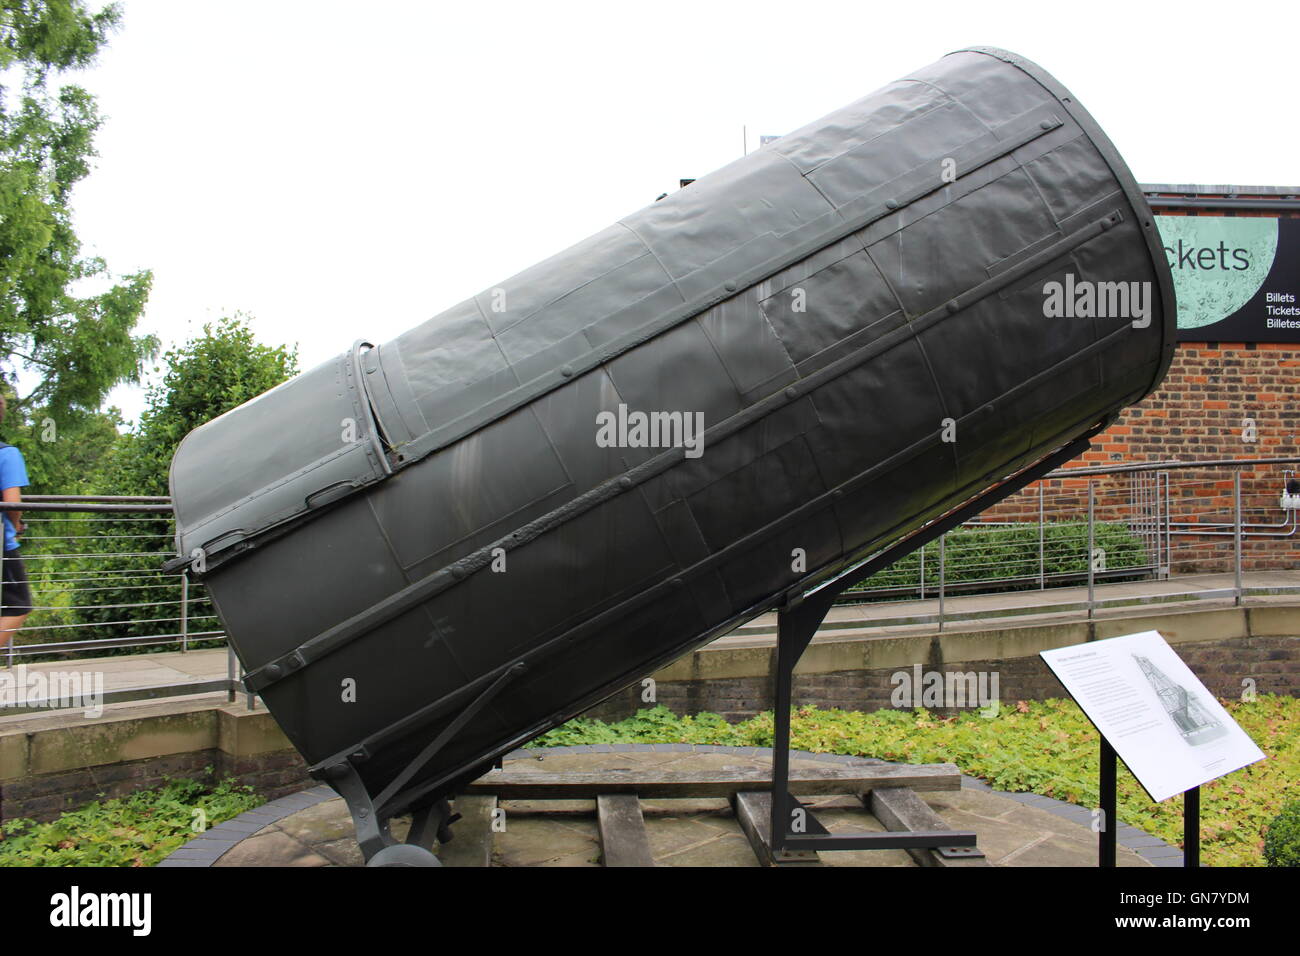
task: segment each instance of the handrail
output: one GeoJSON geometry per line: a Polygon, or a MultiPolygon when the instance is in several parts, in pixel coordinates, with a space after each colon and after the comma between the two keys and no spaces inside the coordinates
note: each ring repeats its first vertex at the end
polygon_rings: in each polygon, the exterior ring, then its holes
{"type": "Polygon", "coordinates": [[[86,502],[97,501],[107,503],[160,503],[171,504],[171,496],[147,496],[125,495],[100,496],[96,495],[29,495],[24,497],[24,501],[55,502],[86,502]]]}
{"type": "Polygon", "coordinates": [[[107,504],[93,503],[79,504],[71,501],[53,502],[26,499],[18,502],[0,502],[0,510],[7,511],[36,512],[112,513],[146,513],[169,514],[175,513],[172,504],[107,504]]]}
{"type": "Polygon", "coordinates": [[[1300,464],[1300,457],[1277,457],[1237,459],[1211,459],[1195,461],[1174,460],[1136,463],[1117,466],[1093,466],[1057,469],[1042,480],[1052,480],[1064,478],[1163,470],[1189,469],[1215,467],[1244,467],[1262,465],[1287,464],[1300,464]]]}

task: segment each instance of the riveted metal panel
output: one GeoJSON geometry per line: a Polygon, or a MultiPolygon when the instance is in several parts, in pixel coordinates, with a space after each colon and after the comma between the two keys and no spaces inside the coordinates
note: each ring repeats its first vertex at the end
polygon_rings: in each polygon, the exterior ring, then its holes
{"type": "Polygon", "coordinates": [[[964,50],[812,123],[380,346],[315,371],[193,433],[172,467],[182,548],[232,527],[255,546],[209,566],[207,582],[254,687],[318,771],[346,760],[377,793],[484,688],[522,663],[528,667],[407,783],[397,804],[447,793],[497,756],[799,589],[838,573],[1025,465],[1058,451],[1158,385],[1173,352],[1173,288],[1144,197],[1095,121],[1042,69],[1000,50],[964,50]],[[1147,283],[1151,310],[1144,323],[1126,316],[1050,317],[1044,310],[1045,283],[1067,281],[1147,283]],[[350,408],[375,418],[356,447],[337,456],[339,498],[312,507],[302,475],[325,474],[327,425],[350,408]],[[668,440],[633,441],[632,414],[659,414],[668,440]],[[223,490],[208,469],[220,460],[243,484],[223,490]],[[340,682],[356,682],[357,702],[341,699],[340,682]]]}

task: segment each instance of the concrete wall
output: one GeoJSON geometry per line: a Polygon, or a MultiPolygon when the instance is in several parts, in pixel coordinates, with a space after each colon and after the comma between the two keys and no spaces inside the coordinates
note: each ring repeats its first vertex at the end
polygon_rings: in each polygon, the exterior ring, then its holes
{"type": "MultiPolygon", "coordinates": [[[[1220,697],[1240,698],[1248,678],[1258,693],[1300,694],[1300,604],[1170,611],[1058,624],[954,630],[908,636],[818,640],[804,654],[795,675],[794,698],[796,705],[871,711],[891,706],[895,674],[921,664],[923,671],[998,674],[998,694],[1003,702],[1065,696],[1064,690],[1038,656],[1038,651],[1152,629],[1160,631],[1208,688],[1220,697]]],[[[748,644],[710,645],[654,674],[656,701],[679,713],[717,712],[733,722],[773,708],[775,648],[756,640],[748,644]]],[[[642,701],[643,687],[635,684],[586,714],[608,720],[625,717],[651,704],[642,701]]],[[[937,713],[955,713],[953,708],[939,707],[937,713]]]]}
{"type": "Polygon", "coordinates": [[[303,761],[265,709],[248,711],[243,703],[226,704],[223,697],[215,704],[212,697],[107,706],[102,718],[88,722],[76,710],[0,719],[0,820],[22,817],[46,820],[99,798],[109,798],[162,784],[167,776],[203,779],[232,776],[272,799],[313,784],[303,761]]]}

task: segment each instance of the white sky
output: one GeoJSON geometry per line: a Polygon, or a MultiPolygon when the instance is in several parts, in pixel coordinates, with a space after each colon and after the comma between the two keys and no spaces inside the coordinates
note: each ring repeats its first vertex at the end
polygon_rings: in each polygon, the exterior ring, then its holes
{"type": "MultiPolygon", "coordinates": [[[[259,341],[298,344],[303,369],[343,351],[359,336],[379,343],[570,244],[741,154],[743,125],[754,149],[759,135],[788,132],[964,45],[996,45],[1034,59],[1072,90],[1108,132],[1141,182],[1300,185],[1296,46],[1300,4],[1091,3],[781,2],[490,3],[126,0],[124,23],[95,69],[77,78],[95,93],[108,119],[98,136],[98,167],[73,195],[80,237],[118,273],[152,268],[156,283],[142,327],[170,343],[182,341],[208,321],[237,310],[250,314],[259,341]]],[[[110,399],[133,419],[143,406],[140,389],[122,388],[110,399]]]]}

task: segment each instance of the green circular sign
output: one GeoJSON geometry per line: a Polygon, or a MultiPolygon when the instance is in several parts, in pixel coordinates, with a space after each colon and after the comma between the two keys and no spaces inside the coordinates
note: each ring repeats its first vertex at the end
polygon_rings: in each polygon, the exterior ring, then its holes
{"type": "Polygon", "coordinates": [[[1223,320],[1244,306],[1260,289],[1272,268],[1278,244],[1278,221],[1273,218],[1254,217],[1158,216],[1157,223],[1172,271],[1178,311],[1177,326],[1182,329],[1200,328],[1223,320]]]}

